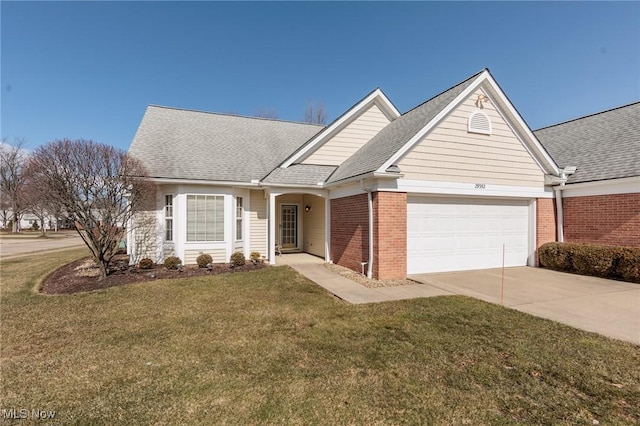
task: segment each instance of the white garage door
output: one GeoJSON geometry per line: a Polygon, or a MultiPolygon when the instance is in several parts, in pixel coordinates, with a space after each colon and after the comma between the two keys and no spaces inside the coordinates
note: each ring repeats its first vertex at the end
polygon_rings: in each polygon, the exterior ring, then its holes
{"type": "Polygon", "coordinates": [[[407,274],[493,268],[502,266],[503,244],[505,245],[505,266],[526,266],[529,249],[529,201],[468,199],[409,197],[407,209],[407,274]]]}

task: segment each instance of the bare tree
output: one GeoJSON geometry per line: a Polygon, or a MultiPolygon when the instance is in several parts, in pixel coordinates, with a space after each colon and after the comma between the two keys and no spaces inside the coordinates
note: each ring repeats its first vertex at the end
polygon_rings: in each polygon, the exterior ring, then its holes
{"type": "Polygon", "coordinates": [[[9,199],[5,197],[4,192],[0,189],[0,220],[2,224],[2,228],[6,230],[11,214],[11,205],[9,199]]]}
{"type": "Polygon", "coordinates": [[[23,172],[24,181],[19,194],[19,203],[25,212],[32,212],[40,221],[40,230],[43,237],[46,235],[46,227],[45,222],[48,216],[56,209],[48,191],[38,180],[37,168],[34,166],[33,161],[28,160],[23,172]]]}
{"type": "Polygon", "coordinates": [[[327,115],[326,110],[322,101],[317,102],[308,102],[307,106],[304,113],[304,122],[315,124],[326,125],[327,115]]]}
{"type": "Polygon", "coordinates": [[[24,168],[26,160],[26,155],[23,147],[25,143],[23,138],[16,138],[13,144],[9,144],[4,137],[0,142],[0,188],[3,198],[7,200],[12,212],[12,232],[18,232],[19,228],[19,221],[22,209],[20,205],[20,195],[24,182],[24,168]]]}
{"type": "Polygon", "coordinates": [[[109,271],[109,265],[118,250],[118,245],[126,231],[125,227],[131,222],[131,218],[140,210],[148,210],[155,201],[155,185],[146,178],[147,174],[142,164],[124,151],[88,140],[65,140],[53,141],[37,149],[30,160],[33,170],[33,178],[48,194],[48,198],[57,210],[63,212],[70,219],[74,221],[76,229],[92,253],[93,257],[100,269],[100,279],[105,279],[109,271]]]}
{"type": "Polygon", "coordinates": [[[275,109],[267,108],[261,108],[261,109],[257,111],[254,115],[256,117],[271,119],[277,119],[278,115],[275,109]]]}

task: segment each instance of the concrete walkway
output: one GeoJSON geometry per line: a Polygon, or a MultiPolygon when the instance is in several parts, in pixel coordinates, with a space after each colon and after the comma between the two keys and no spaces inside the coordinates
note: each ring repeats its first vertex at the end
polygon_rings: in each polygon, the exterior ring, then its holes
{"type": "Polygon", "coordinates": [[[375,288],[368,288],[336,273],[323,266],[324,260],[308,254],[299,253],[277,256],[276,265],[288,265],[301,274],[305,276],[341,299],[353,304],[375,303],[389,301],[446,295],[453,295],[453,293],[429,285],[419,284],[397,287],[375,288]]]}
{"type": "Polygon", "coordinates": [[[500,304],[526,313],[560,322],[577,328],[602,334],[606,336],[640,344],[640,285],[592,277],[588,277],[529,267],[505,269],[504,290],[502,294],[501,269],[414,275],[409,278],[422,283],[408,286],[377,288],[367,288],[324,267],[322,259],[306,254],[286,254],[277,258],[276,265],[286,264],[343,300],[355,304],[361,304],[446,295],[464,295],[480,299],[491,303],[500,304]]]}

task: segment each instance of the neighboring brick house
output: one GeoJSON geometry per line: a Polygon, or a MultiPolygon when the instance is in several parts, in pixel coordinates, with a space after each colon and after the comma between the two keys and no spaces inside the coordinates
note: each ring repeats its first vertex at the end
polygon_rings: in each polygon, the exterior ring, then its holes
{"type": "Polygon", "coordinates": [[[129,153],[142,161],[159,188],[156,209],[139,216],[151,222],[144,227],[131,227],[128,247],[134,261],[143,255],[159,261],[168,255],[175,255],[192,264],[200,253],[211,254],[215,262],[226,262],[233,251],[259,252],[272,263],[277,263],[276,246],[283,252],[307,252],[379,279],[404,277],[408,274],[497,267],[535,265],[537,246],[555,239],[554,188],[566,182],[572,167],[559,168],[486,69],[478,73],[401,115],[380,89],[376,89],[327,126],[149,106],[132,143],[129,153]]]}
{"type": "Polygon", "coordinates": [[[558,164],[575,166],[578,170],[568,178],[566,185],[555,186],[557,217],[558,228],[557,240],[562,241],[640,247],[640,102],[536,130],[534,133],[558,164]]]}

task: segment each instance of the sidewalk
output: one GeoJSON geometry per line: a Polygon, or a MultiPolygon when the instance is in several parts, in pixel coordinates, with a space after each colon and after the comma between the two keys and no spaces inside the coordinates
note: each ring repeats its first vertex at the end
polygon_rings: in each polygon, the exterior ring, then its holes
{"type": "Polygon", "coordinates": [[[446,295],[453,295],[453,293],[425,284],[419,284],[397,287],[367,288],[324,267],[322,259],[304,253],[300,254],[288,254],[277,257],[276,265],[287,265],[341,299],[353,304],[363,304],[408,299],[446,295]]]}

